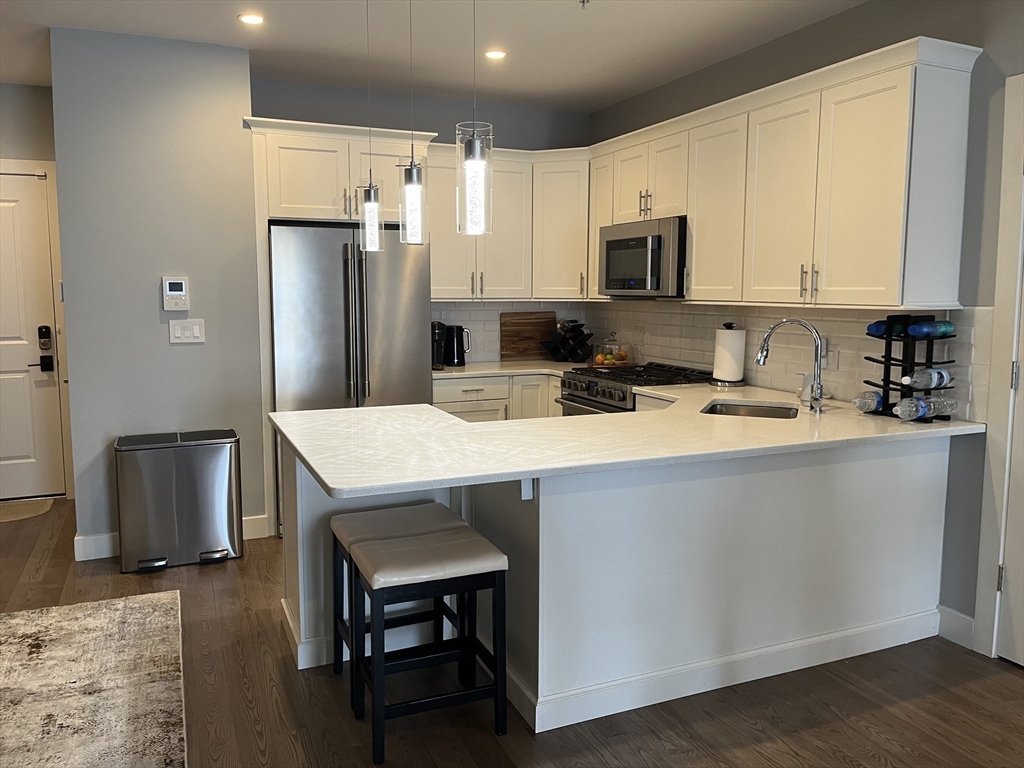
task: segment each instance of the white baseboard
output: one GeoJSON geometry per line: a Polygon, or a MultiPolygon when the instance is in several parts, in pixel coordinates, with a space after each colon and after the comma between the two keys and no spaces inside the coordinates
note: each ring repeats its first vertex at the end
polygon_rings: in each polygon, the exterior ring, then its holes
{"type": "Polygon", "coordinates": [[[906,617],[725,656],[554,695],[540,697],[536,703],[534,717],[529,717],[529,695],[520,682],[510,677],[510,699],[536,733],[690,695],[851,657],[937,635],[940,612],[931,610],[906,617]]]}
{"type": "Polygon", "coordinates": [[[74,541],[75,557],[76,561],[82,561],[119,556],[119,533],[111,533],[85,536],[76,535],[74,541]]]}
{"type": "Polygon", "coordinates": [[[258,516],[242,517],[242,528],[243,540],[271,537],[269,536],[276,535],[277,531],[271,531],[270,518],[268,514],[258,516]]]}
{"type": "Polygon", "coordinates": [[[939,626],[938,635],[965,647],[973,649],[974,619],[946,606],[939,605],[937,610],[939,614],[939,626]]]}

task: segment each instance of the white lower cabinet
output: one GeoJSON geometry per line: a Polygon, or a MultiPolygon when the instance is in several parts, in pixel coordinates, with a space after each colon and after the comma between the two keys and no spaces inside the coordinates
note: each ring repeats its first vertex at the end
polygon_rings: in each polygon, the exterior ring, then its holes
{"type": "Polygon", "coordinates": [[[455,403],[435,403],[435,407],[452,414],[468,422],[482,422],[507,420],[510,416],[510,403],[508,399],[502,400],[489,400],[455,403]]]}
{"type": "Polygon", "coordinates": [[[552,417],[558,417],[562,416],[562,407],[556,400],[561,397],[561,376],[548,376],[548,385],[549,389],[548,402],[548,415],[552,417]]]}
{"type": "Polygon", "coordinates": [[[550,413],[549,398],[550,400],[549,375],[524,375],[512,377],[512,386],[511,409],[513,419],[522,419],[548,417],[550,413]]]}

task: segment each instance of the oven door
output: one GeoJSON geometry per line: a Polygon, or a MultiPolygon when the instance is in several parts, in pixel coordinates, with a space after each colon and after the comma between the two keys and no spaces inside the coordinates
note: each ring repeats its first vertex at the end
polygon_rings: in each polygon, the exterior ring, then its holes
{"type": "Polygon", "coordinates": [[[602,227],[600,231],[600,254],[599,279],[600,293],[604,295],[629,297],[682,296],[682,284],[679,267],[681,259],[680,239],[681,217],[661,219],[602,227]]]}
{"type": "Polygon", "coordinates": [[[610,405],[606,405],[583,400],[564,395],[555,399],[556,404],[562,405],[562,416],[593,415],[598,414],[621,413],[626,410],[610,405]]]}

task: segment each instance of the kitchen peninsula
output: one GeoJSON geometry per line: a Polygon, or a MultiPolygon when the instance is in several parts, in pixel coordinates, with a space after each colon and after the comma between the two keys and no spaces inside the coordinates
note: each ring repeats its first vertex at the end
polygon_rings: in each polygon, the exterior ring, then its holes
{"type": "MultiPolygon", "coordinates": [[[[328,663],[331,653],[330,517],[340,512],[430,500],[450,504],[508,555],[508,635],[509,699],[537,732],[661,701],[936,635],[947,468],[950,436],[984,431],[984,425],[958,421],[916,425],[861,414],[847,404],[829,403],[818,417],[802,407],[792,420],[701,413],[712,401],[769,403],[799,407],[794,395],[752,387],[724,394],[703,384],[660,389],[637,393],[675,402],[661,411],[469,424],[430,405],[275,413],[269,415],[282,443],[281,507],[286,562],[285,609],[288,635],[300,669],[328,663]]],[[[487,617],[482,617],[481,636],[489,632],[487,617]]]]}

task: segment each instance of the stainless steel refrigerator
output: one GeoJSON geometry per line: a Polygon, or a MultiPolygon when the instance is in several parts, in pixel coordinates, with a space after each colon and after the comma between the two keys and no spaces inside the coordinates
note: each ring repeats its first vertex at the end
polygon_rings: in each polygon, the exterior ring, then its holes
{"type": "Polygon", "coordinates": [[[431,402],[429,246],[401,245],[397,229],[385,232],[385,251],[365,253],[359,248],[359,229],[348,226],[312,226],[274,223],[271,227],[271,276],[275,411],[375,406],[431,402]]]}

